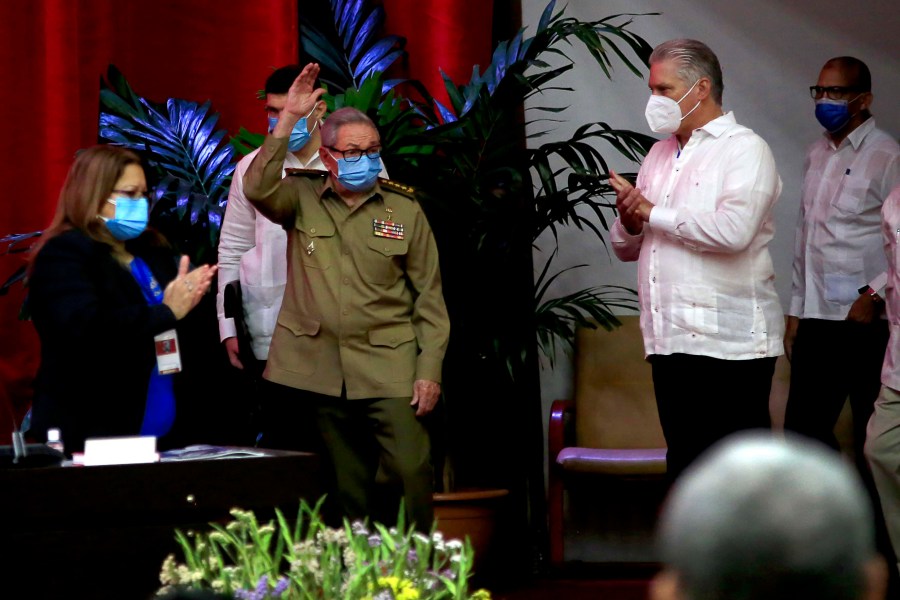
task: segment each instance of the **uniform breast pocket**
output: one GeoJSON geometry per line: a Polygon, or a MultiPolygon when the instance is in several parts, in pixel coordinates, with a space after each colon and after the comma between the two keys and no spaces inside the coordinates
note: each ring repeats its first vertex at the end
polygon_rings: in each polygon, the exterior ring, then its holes
{"type": "Polygon", "coordinates": [[[842,179],[841,184],[833,203],[836,208],[844,213],[853,214],[858,214],[864,210],[866,202],[870,180],[862,177],[850,175],[845,175],[842,179]]]}
{"type": "Polygon", "coordinates": [[[333,226],[319,225],[303,225],[299,223],[295,226],[298,231],[296,239],[300,247],[295,251],[299,253],[304,266],[315,269],[329,269],[329,255],[330,257],[329,247],[334,241],[335,230],[333,226]]]}
{"type": "Polygon", "coordinates": [[[403,276],[405,259],[408,251],[408,241],[377,237],[372,237],[367,243],[367,247],[360,260],[360,269],[361,275],[366,281],[377,284],[386,285],[392,284],[403,276]]]}

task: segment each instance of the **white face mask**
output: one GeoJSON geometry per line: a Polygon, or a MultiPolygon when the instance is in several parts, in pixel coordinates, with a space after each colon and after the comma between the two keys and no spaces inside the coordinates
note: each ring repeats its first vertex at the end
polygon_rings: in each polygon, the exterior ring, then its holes
{"type": "Polygon", "coordinates": [[[677,102],[665,96],[657,95],[650,95],[645,111],[645,116],[651,130],[656,133],[669,134],[676,132],[682,120],[691,114],[699,106],[700,101],[686,114],[682,116],[680,107],[680,103],[692,91],[699,82],[699,78],[684,95],[677,102]]]}

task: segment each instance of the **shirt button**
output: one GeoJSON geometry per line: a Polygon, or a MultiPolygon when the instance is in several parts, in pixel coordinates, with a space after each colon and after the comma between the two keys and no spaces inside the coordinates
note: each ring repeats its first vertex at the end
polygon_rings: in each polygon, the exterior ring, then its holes
{"type": "Polygon", "coordinates": [[[346,277],[343,280],[343,282],[345,285],[349,285],[350,281],[350,279],[346,277]]]}
{"type": "Polygon", "coordinates": [[[346,347],[348,346],[348,342],[346,340],[342,340],[344,341],[341,341],[341,346],[346,347]]]}
{"type": "Polygon", "coordinates": [[[349,314],[349,310],[348,309],[344,309],[342,312],[343,315],[347,315],[349,314]]]}
{"type": "Polygon", "coordinates": [[[316,228],[311,228],[310,231],[310,233],[316,233],[316,228]]]}

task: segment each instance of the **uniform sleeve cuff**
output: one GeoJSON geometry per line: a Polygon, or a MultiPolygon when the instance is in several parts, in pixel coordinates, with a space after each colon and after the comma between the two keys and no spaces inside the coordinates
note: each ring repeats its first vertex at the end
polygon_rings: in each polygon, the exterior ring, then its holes
{"type": "Polygon", "coordinates": [[[424,352],[417,358],[416,376],[416,380],[426,380],[441,383],[442,367],[442,358],[427,356],[424,352]]]}

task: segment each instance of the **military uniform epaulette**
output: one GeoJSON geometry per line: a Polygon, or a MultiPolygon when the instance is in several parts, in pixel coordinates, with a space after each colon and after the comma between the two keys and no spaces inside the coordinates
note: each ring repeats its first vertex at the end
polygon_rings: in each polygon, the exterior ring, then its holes
{"type": "Polygon", "coordinates": [[[416,199],[414,188],[398,182],[379,177],[378,181],[381,188],[407,197],[412,199],[416,199]]]}
{"type": "Polygon", "coordinates": [[[327,176],[329,172],[316,169],[294,168],[285,169],[286,176],[300,176],[312,178],[323,178],[327,176]]]}

